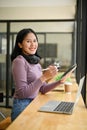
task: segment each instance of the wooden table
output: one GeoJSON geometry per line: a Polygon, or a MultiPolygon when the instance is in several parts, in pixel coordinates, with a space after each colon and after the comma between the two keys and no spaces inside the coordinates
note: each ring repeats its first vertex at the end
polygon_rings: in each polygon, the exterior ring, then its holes
{"type": "Polygon", "coordinates": [[[48,101],[51,100],[59,100],[70,101],[74,101],[75,99],[76,94],[78,86],[77,86],[76,82],[73,82],[73,89],[71,94],[68,94],[63,91],[63,89],[65,88],[61,87],[62,90],[59,89],[58,91],[56,88],[56,90],[49,92],[46,94],[45,95],[39,94],[36,98],[19,116],[7,129],[8,130],[87,130],[87,107],[86,109],[83,100],[81,96],[80,97],[79,101],[74,110],[72,115],[60,114],[49,113],[39,112],[38,109],[48,101]]]}

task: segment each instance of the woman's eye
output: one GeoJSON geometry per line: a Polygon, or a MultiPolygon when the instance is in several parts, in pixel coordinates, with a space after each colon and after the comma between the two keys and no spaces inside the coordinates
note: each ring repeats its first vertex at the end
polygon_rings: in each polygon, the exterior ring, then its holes
{"type": "Polygon", "coordinates": [[[29,41],[28,39],[27,43],[37,42],[37,40],[29,41]]]}
{"type": "Polygon", "coordinates": [[[26,41],[29,43],[31,41],[26,41]]]}
{"type": "Polygon", "coordinates": [[[37,42],[37,40],[34,40],[34,42],[37,42]]]}

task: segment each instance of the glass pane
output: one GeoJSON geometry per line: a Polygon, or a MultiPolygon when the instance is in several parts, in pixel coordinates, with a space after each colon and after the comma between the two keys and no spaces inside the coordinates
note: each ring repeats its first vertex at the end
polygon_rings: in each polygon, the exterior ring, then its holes
{"type": "Polygon", "coordinates": [[[47,34],[46,37],[46,52],[47,50],[46,55],[46,61],[48,61],[49,63],[56,62],[60,62],[63,68],[64,67],[69,67],[71,64],[72,58],[71,60],[72,56],[72,33],[57,33],[55,34],[47,34]]]}
{"type": "MultiPolygon", "coordinates": [[[[34,29],[38,36],[39,44],[39,54],[40,54],[42,58],[41,63],[44,68],[48,66],[48,65],[53,63],[56,61],[60,61],[62,64],[62,66],[67,67],[71,64],[72,58],[72,44],[75,44],[71,41],[75,41],[74,40],[72,36],[74,24],[74,22],[43,22],[37,22],[33,21],[35,22],[16,22],[10,23],[10,31],[9,36],[10,34],[9,49],[9,56],[10,56],[15,43],[16,36],[18,31],[19,31],[24,28],[30,28],[34,29]]],[[[0,23],[0,92],[3,92],[4,96],[6,96],[6,67],[7,43],[7,23],[0,23]]],[[[9,71],[9,84],[7,92],[9,97],[9,105],[11,106],[12,100],[10,97],[12,97],[14,85],[11,72],[11,62],[10,60],[9,71]]],[[[4,102],[3,104],[5,104],[5,99],[4,102]]],[[[74,55],[74,52],[73,53],[74,55]]]]}
{"type": "MultiPolygon", "coordinates": [[[[72,39],[72,35],[74,28],[73,29],[74,25],[74,22],[72,21],[66,21],[64,22],[27,22],[11,23],[11,30],[12,34],[13,32],[15,33],[24,28],[30,28],[34,29],[37,33],[39,41],[39,50],[38,48],[39,54],[40,54],[42,58],[41,62],[43,67],[47,67],[50,64],[54,63],[56,61],[60,61],[62,66],[63,67],[65,68],[70,66],[72,62],[72,43],[75,44],[71,41],[74,41],[74,39],[72,39]]],[[[73,60],[74,62],[74,59],[73,60]]]]}
{"type": "MultiPolygon", "coordinates": [[[[10,75],[9,73],[10,77],[9,82],[10,86],[9,93],[10,96],[13,96],[14,88],[13,79],[11,69],[12,71],[11,64],[11,56],[10,59],[10,67],[9,65],[10,75]]],[[[10,52],[9,51],[10,55],[10,57],[15,43],[16,38],[16,34],[14,34],[10,33],[10,48],[9,46],[10,52]]]]}
{"type": "MultiPolygon", "coordinates": [[[[6,95],[6,49],[7,51],[6,44],[6,23],[0,23],[0,92],[2,92],[5,97],[6,95]]],[[[5,105],[5,101],[4,99],[2,103],[0,103],[0,105],[5,105]]]]}
{"type": "Polygon", "coordinates": [[[16,23],[18,22],[11,23],[11,32],[17,32],[22,29],[25,28],[31,28],[35,30],[37,32],[73,32],[73,30],[74,22],[72,21],[68,21],[70,22],[20,22],[16,23]]]}

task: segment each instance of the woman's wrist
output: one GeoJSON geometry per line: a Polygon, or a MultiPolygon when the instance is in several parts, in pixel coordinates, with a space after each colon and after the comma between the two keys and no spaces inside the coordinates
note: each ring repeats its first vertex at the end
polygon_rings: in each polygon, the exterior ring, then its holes
{"type": "Polygon", "coordinates": [[[40,78],[41,81],[44,82],[46,81],[46,78],[43,74],[40,78]]]}

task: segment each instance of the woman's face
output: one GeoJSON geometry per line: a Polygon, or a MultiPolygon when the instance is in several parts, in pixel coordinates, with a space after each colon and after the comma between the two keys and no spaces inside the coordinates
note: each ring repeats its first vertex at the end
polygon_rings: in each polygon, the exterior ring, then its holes
{"type": "Polygon", "coordinates": [[[38,47],[38,43],[36,37],[33,33],[31,33],[27,34],[27,35],[22,42],[23,43],[20,43],[18,44],[21,49],[22,47],[22,52],[27,55],[35,54],[38,47]]]}

